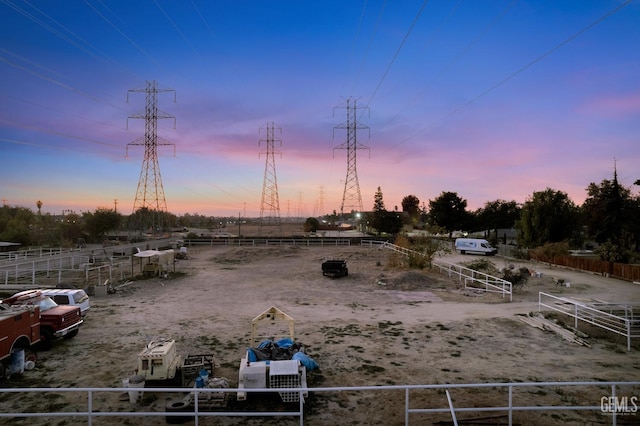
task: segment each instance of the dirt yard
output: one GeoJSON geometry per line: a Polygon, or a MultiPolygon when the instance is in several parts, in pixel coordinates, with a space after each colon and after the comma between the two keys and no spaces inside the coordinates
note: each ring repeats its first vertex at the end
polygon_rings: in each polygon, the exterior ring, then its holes
{"type": "MultiPolygon", "coordinates": [[[[595,297],[607,301],[640,301],[640,286],[611,279],[538,266],[543,277],[532,277],[510,302],[500,296],[465,291],[459,282],[439,273],[407,269],[390,250],[362,247],[280,247],[225,247],[189,248],[188,259],[180,260],[168,278],[150,278],[119,287],[116,294],[92,298],[92,309],[77,338],[59,342],[51,351],[38,353],[37,368],[1,385],[15,387],[121,387],[122,380],[134,374],[136,356],[149,341],[160,337],[176,338],[181,353],[214,353],[217,362],[214,376],[228,378],[232,387],[237,386],[238,364],[248,344],[251,319],[274,305],[296,319],[296,338],[321,368],[308,374],[309,387],[411,384],[635,380],[640,378],[639,344],[627,353],[625,339],[584,327],[590,347],[578,345],[526,324],[516,316],[536,312],[539,290],[579,298],[595,297]],[[320,264],[328,258],[346,258],[349,266],[349,277],[334,279],[322,276],[320,264]],[[570,288],[556,286],[550,277],[554,275],[573,280],[570,288]]],[[[404,425],[402,391],[312,393],[305,404],[305,425],[404,425]]],[[[534,388],[516,393],[514,403],[537,405],[560,403],[598,406],[608,388],[587,391],[568,388],[534,388]]],[[[26,411],[86,410],[86,394],[51,394],[44,399],[7,394],[0,403],[1,412],[26,411]]],[[[607,424],[611,419],[605,415],[558,411],[542,413],[515,413],[514,422],[523,425],[582,424],[607,424]]],[[[94,409],[121,411],[164,411],[167,395],[147,392],[141,404],[132,405],[113,392],[94,396],[94,409]]],[[[453,390],[453,403],[458,406],[507,405],[507,395],[503,390],[453,390]]],[[[412,393],[411,407],[448,407],[444,391],[412,393]]],[[[297,424],[296,420],[261,418],[245,420],[234,418],[205,418],[198,424],[297,424]]],[[[5,425],[78,425],[79,419],[53,417],[46,419],[13,419],[5,425]]],[[[93,424],[163,424],[162,417],[130,419],[102,417],[93,420],[93,424]]],[[[412,425],[447,424],[451,415],[414,415],[410,419],[412,425]]],[[[507,419],[496,414],[459,414],[459,419],[485,417],[497,424],[507,419]]],[[[232,397],[229,408],[242,410],[244,406],[232,397]]],[[[617,421],[640,422],[638,414],[617,421]]],[[[638,396],[638,388],[627,391],[638,396]]]]}

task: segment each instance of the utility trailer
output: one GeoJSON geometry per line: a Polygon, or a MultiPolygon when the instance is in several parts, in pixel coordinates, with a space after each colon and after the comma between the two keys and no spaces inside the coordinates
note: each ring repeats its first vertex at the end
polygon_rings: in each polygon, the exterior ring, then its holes
{"type": "Polygon", "coordinates": [[[294,319],[276,307],[271,307],[253,319],[251,323],[251,346],[240,360],[237,400],[242,401],[247,400],[247,392],[242,389],[264,389],[273,388],[280,396],[283,402],[300,402],[300,396],[307,397],[308,391],[277,391],[277,389],[292,388],[307,389],[307,366],[311,369],[317,368],[317,364],[304,353],[304,346],[294,343],[294,319]],[[283,323],[288,330],[288,337],[275,341],[273,332],[277,325],[283,323]],[[261,338],[258,334],[258,325],[266,325],[269,330],[268,334],[269,338],[261,338]]]}
{"type": "Polygon", "coordinates": [[[348,276],[348,269],[346,260],[342,259],[334,259],[330,260],[327,260],[322,263],[322,270],[323,276],[328,276],[334,278],[345,276],[348,276]]]}
{"type": "Polygon", "coordinates": [[[212,378],[214,370],[214,358],[212,354],[181,356],[177,352],[175,339],[161,339],[152,341],[138,354],[137,363],[136,374],[144,377],[145,383],[148,382],[160,384],[178,385],[184,387],[194,386],[193,384],[204,368],[212,378]]]}
{"type": "MultiPolygon", "coordinates": [[[[149,384],[175,386],[183,388],[229,388],[228,380],[213,377],[215,362],[212,354],[189,355],[183,356],[178,354],[175,339],[158,339],[150,342],[138,355],[136,373],[144,378],[143,387],[149,384]]],[[[186,414],[195,411],[194,392],[189,392],[182,398],[168,401],[165,405],[165,412],[170,413],[185,412],[184,415],[174,415],[166,416],[166,423],[173,424],[183,423],[193,419],[193,415],[186,414]]],[[[229,398],[224,392],[200,393],[198,399],[198,408],[202,411],[209,411],[226,407],[229,398]]]]}

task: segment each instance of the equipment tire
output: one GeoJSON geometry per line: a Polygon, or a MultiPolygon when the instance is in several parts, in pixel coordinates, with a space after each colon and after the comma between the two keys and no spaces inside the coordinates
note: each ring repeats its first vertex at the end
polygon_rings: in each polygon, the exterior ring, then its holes
{"type": "Polygon", "coordinates": [[[40,334],[40,341],[38,344],[38,349],[45,351],[50,350],[53,345],[53,334],[47,329],[42,329],[41,327],[40,334]]]}
{"type": "MultiPolygon", "coordinates": [[[[165,412],[180,412],[191,411],[190,403],[186,401],[182,400],[174,400],[166,403],[165,408],[165,412]]],[[[167,424],[181,424],[192,420],[192,416],[166,416],[165,418],[167,424]]]]}
{"type": "Polygon", "coordinates": [[[65,335],[64,338],[68,340],[73,338],[78,335],[79,329],[76,329],[65,335]]]}

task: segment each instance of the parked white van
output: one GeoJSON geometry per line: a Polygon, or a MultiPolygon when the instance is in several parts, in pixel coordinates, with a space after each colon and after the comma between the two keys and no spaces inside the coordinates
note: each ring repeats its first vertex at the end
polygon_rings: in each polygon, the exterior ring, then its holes
{"type": "Polygon", "coordinates": [[[497,249],[491,246],[489,242],[485,239],[467,238],[457,238],[455,241],[455,249],[462,254],[471,253],[477,254],[481,254],[489,256],[495,255],[497,253],[497,249]]]}

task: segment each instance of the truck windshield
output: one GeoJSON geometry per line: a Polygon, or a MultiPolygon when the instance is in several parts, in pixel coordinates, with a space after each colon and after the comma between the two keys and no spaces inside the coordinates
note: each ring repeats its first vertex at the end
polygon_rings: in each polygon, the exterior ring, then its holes
{"type": "Polygon", "coordinates": [[[43,312],[49,309],[51,309],[59,305],[55,302],[49,297],[42,297],[39,301],[39,307],[41,312],[43,312]]]}

